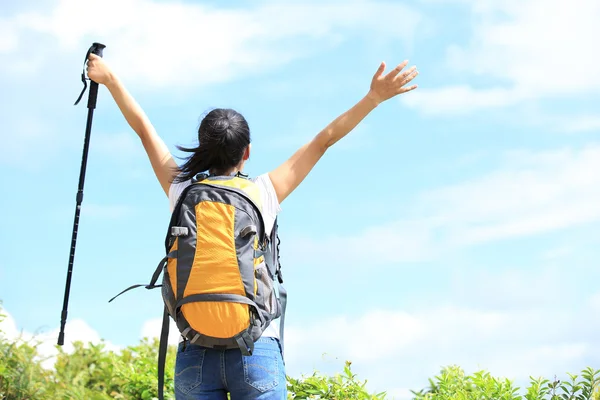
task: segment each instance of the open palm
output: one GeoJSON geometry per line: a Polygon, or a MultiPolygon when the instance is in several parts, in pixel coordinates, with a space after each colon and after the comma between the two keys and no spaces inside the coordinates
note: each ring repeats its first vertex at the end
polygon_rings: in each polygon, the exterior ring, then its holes
{"type": "Polygon", "coordinates": [[[417,85],[406,86],[419,74],[415,66],[403,71],[409,61],[405,61],[399,65],[387,74],[383,75],[386,66],[385,62],[382,62],[372,79],[369,96],[378,103],[385,101],[397,95],[411,91],[417,88],[417,85]]]}

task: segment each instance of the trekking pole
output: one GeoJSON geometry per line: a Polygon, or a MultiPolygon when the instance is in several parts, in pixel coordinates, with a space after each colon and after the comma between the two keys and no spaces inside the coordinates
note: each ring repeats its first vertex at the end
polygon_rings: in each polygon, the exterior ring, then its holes
{"type": "MultiPolygon", "coordinates": [[[[90,87],[87,106],[88,112],[81,167],[80,171],[78,189],[76,197],[76,205],[72,235],[64,298],[61,316],[60,332],[58,338],[58,345],[62,346],[64,343],[64,331],[67,318],[67,312],[75,252],[79,221],[81,206],[83,199],[83,193],[89,146],[93,115],[96,105],[98,90],[98,84],[90,79],[90,87]]],[[[84,62],[84,67],[81,77],[84,87],[74,105],[77,105],[83,96],[87,87],[85,71],[85,65],[90,54],[92,53],[102,57],[103,50],[106,46],[100,43],[94,42],[87,52],[84,62]]]]}

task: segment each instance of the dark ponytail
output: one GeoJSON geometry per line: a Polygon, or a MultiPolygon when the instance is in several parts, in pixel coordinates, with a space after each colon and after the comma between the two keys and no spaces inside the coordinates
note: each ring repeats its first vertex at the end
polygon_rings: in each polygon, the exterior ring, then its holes
{"type": "Polygon", "coordinates": [[[246,149],[250,142],[250,131],[246,120],[241,114],[231,109],[213,109],[203,119],[198,130],[198,136],[199,146],[192,148],[177,146],[178,149],[185,152],[192,153],[181,167],[181,172],[174,182],[181,182],[189,180],[198,174],[209,171],[216,175],[223,174],[240,164],[246,149]]]}

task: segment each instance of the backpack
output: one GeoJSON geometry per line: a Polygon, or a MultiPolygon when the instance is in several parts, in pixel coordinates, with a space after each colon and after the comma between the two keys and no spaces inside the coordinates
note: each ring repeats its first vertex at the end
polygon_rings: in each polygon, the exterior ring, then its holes
{"type": "Polygon", "coordinates": [[[133,285],[112,298],[109,302],[129,290],[143,286],[147,289],[161,287],[164,308],[158,360],[158,389],[159,399],[163,399],[164,373],[170,317],[174,320],[185,344],[190,343],[216,349],[239,348],[244,356],[252,355],[255,343],[274,319],[280,318],[280,340],[283,352],[283,329],[287,296],[283,283],[279,259],[279,241],[276,219],[270,236],[266,234],[258,186],[245,175],[238,173],[234,176],[211,176],[199,173],[182,192],[172,213],[165,241],[166,256],[160,261],[148,285],[133,285]],[[162,285],[156,285],[161,272],[163,276],[162,285]]]}

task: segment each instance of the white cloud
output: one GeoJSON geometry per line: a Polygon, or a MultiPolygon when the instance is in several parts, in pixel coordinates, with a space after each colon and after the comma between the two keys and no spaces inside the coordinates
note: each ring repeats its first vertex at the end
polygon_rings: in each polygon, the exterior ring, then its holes
{"type": "Polygon", "coordinates": [[[600,4],[595,0],[577,0],[569,3],[559,0],[550,0],[508,1],[493,0],[471,3],[475,25],[470,45],[466,48],[454,47],[449,52],[450,62],[460,70],[511,81],[517,87],[541,94],[566,94],[593,91],[600,89],[600,71],[596,67],[600,61],[600,55],[596,52],[591,51],[600,35],[600,26],[596,23],[600,17],[600,4]]]}
{"type": "Polygon", "coordinates": [[[293,362],[310,362],[318,358],[319,354],[326,352],[330,354],[344,355],[357,362],[370,362],[384,357],[390,353],[402,351],[416,340],[422,333],[423,329],[422,322],[407,313],[387,310],[374,310],[366,315],[350,317],[344,315],[334,316],[308,327],[286,329],[285,338],[286,353],[293,362]],[[391,332],[395,332],[393,341],[385,340],[374,341],[373,337],[386,336],[391,332]],[[369,346],[357,346],[358,343],[369,343],[369,346]],[[311,350],[307,350],[306,344],[310,342],[311,350]]]}
{"type": "Polygon", "coordinates": [[[437,89],[433,89],[421,88],[411,93],[411,96],[402,96],[399,98],[401,102],[409,107],[423,110],[423,114],[448,115],[467,114],[480,110],[495,107],[503,107],[513,105],[522,100],[526,95],[515,90],[498,87],[490,89],[475,89],[468,85],[458,85],[454,86],[448,86],[437,89]]]}
{"type": "MultiPolygon", "coordinates": [[[[58,354],[57,343],[59,328],[33,333],[19,330],[14,318],[5,310],[1,309],[2,313],[8,316],[0,325],[0,333],[7,339],[12,341],[17,340],[21,340],[37,346],[39,358],[43,367],[49,369],[53,368],[58,354]]],[[[102,340],[98,332],[87,324],[84,320],[78,319],[68,320],[65,326],[65,340],[62,348],[65,353],[72,353],[74,350],[74,342],[80,341],[87,345],[92,344],[97,345],[103,342],[105,350],[118,352],[121,348],[109,342],[102,340]]]]}
{"type": "Polygon", "coordinates": [[[600,35],[600,3],[595,0],[576,0],[572,2],[557,0],[539,0],[517,1],[488,0],[484,1],[456,1],[470,6],[472,27],[470,42],[465,45],[449,45],[445,67],[462,77],[486,77],[503,83],[492,88],[475,88],[471,86],[449,86],[432,89],[401,98],[407,105],[421,109],[430,114],[445,114],[452,111],[469,112],[488,108],[509,106],[533,99],[545,97],[557,97],[600,92],[600,70],[596,67],[600,62],[600,53],[589,50],[595,48],[597,39],[600,35]]]}
{"type": "Polygon", "coordinates": [[[520,123],[524,123],[529,125],[541,127],[546,130],[552,132],[558,132],[570,134],[593,133],[600,132],[600,116],[588,113],[564,113],[556,112],[556,108],[550,112],[545,112],[537,105],[529,105],[518,112],[514,114],[514,120],[520,123]]]}
{"type": "Polygon", "coordinates": [[[568,132],[572,132],[576,133],[579,132],[600,131],[600,116],[588,115],[583,116],[576,116],[572,117],[567,120],[563,121],[564,130],[568,132]]]}
{"type": "Polygon", "coordinates": [[[412,394],[411,390],[416,390],[413,388],[414,389],[404,388],[392,388],[394,389],[386,390],[386,398],[389,399],[413,399],[414,397],[413,392],[412,394]]]}
{"type": "Polygon", "coordinates": [[[600,311],[600,292],[598,292],[591,297],[590,302],[593,308],[594,308],[598,311],[600,311]]]}
{"type": "Polygon", "coordinates": [[[466,244],[532,234],[559,229],[600,219],[600,209],[596,206],[600,201],[600,146],[590,145],[579,150],[568,149],[540,152],[515,152],[506,156],[505,165],[496,171],[481,178],[427,193],[419,200],[423,207],[430,206],[433,210],[433,220],[439,225],[452,228],[453,243],[466,244]]]}
{"type": "MultiPolygon", "coordinates": [[[[364,1],[296,4],[263,3],[248,9],[233,8],[219,9],[204,5],[188,3],[170,3],[147,0],[95,0],[84,3],[77,0],[61,0],[49,13],[31,12],[17,15],[9,21],[7,37],[19,37],[21,44],[27,35],[42,34],[56,42],[56,50],[67,53],[82,52],[95,40],[107,45],[105,55],[127,81],[153,86],[171,87],[175,85],[181,88],[234,79],[241,75],[260,73],[285,64],[297,58],[338,44],[347,39],[340,34],[346,29],[351,28],[410,42],[422,17],[407,5],[384,2],[369,3],[364,1]],[[91,18],[89,12],[92,8],[95,14],[91,18]]],[[[19,63],[31,56],[15,57],[14,46],[5,45],[6,62],[19,63]]]]}
{"type": "Polygon", "coordinates": [[[542,254],[542,258],[547,260],[564,259],[574,254],[575,250],[573,246],[569,245],[565,245],[550,249],[542,254]]]}
{"type": "Polygon", "coordinates": [[[443,252],[487,242],[534,235],[600,221],[600,145],[589,145],[580,149],[567,148],[537,152],[517,151],[505,154],[502,163],[496,170],[472,180],[424,192],[414,198],[405,209],[403,217],[378,226],[371,226],[356,235],[340,235],[315,239],[311,237],[296,237],[289,241],[293,244],[285,257],[301,260],[310,255],[311,259],[326,260],[355,265],[421,261],[439,257],[443,252]]]}
{"type": "Polygon", "coordinates": [[[18,337],[18,332],[16,324],[13,317],[9,314],[4,309],[0,309],[0,314],[4,315],[3,319],[0,322],[0,332],[7,338],[12,339],[18,337]]]}
{"type": "Polygon", "coordinates": [[[3,18],[0,18],[0,54],[9,52],[14,51],[17,47],[18,43],[17,36],[15,30],[10,22],[3,18]]]}

